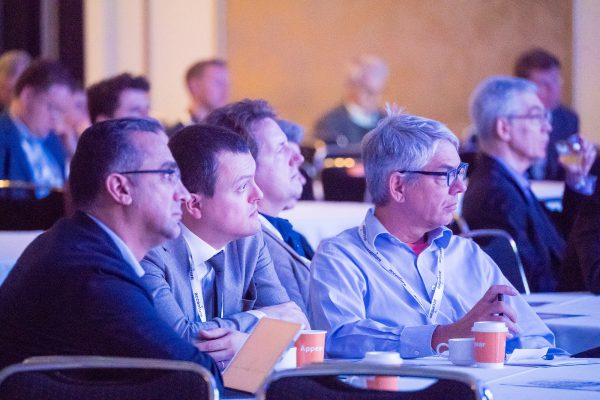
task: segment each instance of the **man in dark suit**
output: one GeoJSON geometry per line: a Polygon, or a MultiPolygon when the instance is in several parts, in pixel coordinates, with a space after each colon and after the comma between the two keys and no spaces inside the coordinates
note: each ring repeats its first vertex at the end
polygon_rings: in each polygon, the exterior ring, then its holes
{"type": "Polygon", "coordinates": [[[516,60],[514,71],[515,76],[527,79],[535,83],[538,89],[537,94],[544,105],[551,113],[551,121],[552,129],[549,134],[546,157],[535,164],[530,170],[532,177],[536,179],[563,180],[566,172],[559,162],[555,145],[557,141],[563,140],[574,134],[579,133],[579,119],[577,114],[562,103],[562,87],[561,66],[558,58],[543,49],[535,48],[524,53],[516,60]]]}
{"type": "Polygon", "coordinates": [[[200,341],[197,347],[207,352],[222,366],[234,356],[258,321],[264,316],[292,321],[308,326],[308,321],[296,304],[291,301],[279,281],[261,232],[258,216],[258,204],[263,194],[254,181],[255,163],[245,140],[226,128],[207,125],[191,125],[178,132],[171,140],[169,146],[181,170],[182,181],[190,193],[190,199],[184,202],[182,235],[152,250],[141,263],[147,274],[143,278],[151,289],[157,309],[165,321],[190,342],[200,341]]]}
{"type": "Polygon", "coordinates": [[[282,210],[293,207],[301,195],[303,180],[299,168],[303,161],[302,155],[295,151],[276,122],[276,114],[266,101],[245,99],[228,105],[213,111],[205,121],[210,124],[227,127],[243,137],[247,142],[256,162],[255,180],[264,195],[258,202],[258,210],[266,243],[273,260],[278,277],[291,299],[306,313],[306,302],[308,294],[309,264],[306,259],[311,258],[314,253],[307,241],[299,232],[295,231],[289,221],[279,217],[282,210]]]}
{"type": "Polygon", "coordinates": [[[582,291],[587,290],[600,295],[600,187],[599,185],[589,201],[582,202],[568,239],[567,250],[567,254],[561,270],[561,276],[560,289],[566,291],[582,291]]]}
{"type": "Polygon", "coordinates": [[[144,273],[139,263],[145,253],[163,241],[178,236],[180,232],[181,204],[190,197],[180,180],[177,165],[167,146],[167,138],[158,122],[138,119],[124,119],[97,123],[83,133],[71,164],[70,187],[76,212],[73,217],[61,220],[27,247],[0,289],[0,368],[32,356],[55,355],[96,355],[157,358],[191,361],[206,367],[221,385],[220,373],[212,359],[181,338],[163,321],[155,308],[151,294],[141,278],[144,273]]]}
{"type": "Polygon", "coordinates": [[[505,230],[515,239],[531,291],[553,291],[557,289],[558,269],[564,257],[565,247],[564,236],[569,230],[578,202],[593,191],[595,177],[587,176],[595,157],[595,149],[589,142],[582,140],[583,150],[578,164],[564,166],[566,171],[566,186],[563,201],[564,212],[553,220],[544,207],[536,199],[524,174],[535,161],[544,158],[551,128],[547,111],[538,96],[536,86],[524,79],[507,77],[492,77],[481,83],[475,91],[471,107],[471,115],[479,139],[480,153],[477,168],[470,177],[463,204],[463,215],[471,229],[493,228],[505,230]]]}
{"type": "MultiPolygon", "coordinates": [[[[39,60],[32,63],[18,79],[8,111],[0,116],[0,179],[28,182],[47,189],[41,189],[35,194],[39,197],[47,195],[50,188],[62,188],[65,177],[65,154],[59,139],[53,132],[60,126],[71,100],[71,93],[73,86],[72,78],[66,69],[58,63],[44,60],[39,60]]],[[[26,197],[27,193],[21,190],[12,190],[7,193],[8,197],[16,199],[26,197]]]]}

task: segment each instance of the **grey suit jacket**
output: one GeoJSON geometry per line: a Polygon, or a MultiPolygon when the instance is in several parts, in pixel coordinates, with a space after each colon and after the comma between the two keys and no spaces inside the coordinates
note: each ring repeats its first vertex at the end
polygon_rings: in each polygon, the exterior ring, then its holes
{"type": "Polygon", "coordinates": [[[268,229],[263,226],[262,229],[264,235],[264,239],[273,260],[274,266],[280,281],[292,301],[294,301],[301,309],[307,316],[308,290],[310,271],[310,262],[306,259],[298,254],[286,243],[268,229]]]}
{"type": "Polygon", "coordinates": [[[215,270],[215,293],[204,293],[204,297],[211,296],[216,300],[218,310],[222,310],[223,319],[213,314],[212,310],[207,310],[207,322],[202,322],[196,314],[189,274],[190,267],[188,250],[183,235],[151,250],[140,263],[146,272],[142,279],[150,289],[156,308],[161,316],[179,334],[191,342],[195,340],[200,330],[222,327],[248,332],[252,330],[259,319],[247,311],[266,306],[275,305],[289,301],[289,297],[279,281],[261,232],[259,234],[229,243],[225,248],[223,265],[219,265],[211,259],[206,263],[215,270]]]}

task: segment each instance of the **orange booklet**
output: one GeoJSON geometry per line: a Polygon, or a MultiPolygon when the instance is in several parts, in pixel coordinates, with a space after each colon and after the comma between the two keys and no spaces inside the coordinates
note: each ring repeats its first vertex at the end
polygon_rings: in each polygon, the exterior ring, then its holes
{"type": "Polygon", "coordinates": [[[258,390],[284,352],[287,350],[302,328],[300,324],[269,318],[262,318],[259,322],[242,347],[231,361],[229,365],[223,373],[224,385],[229,388],[254,393],[258,390]]]}

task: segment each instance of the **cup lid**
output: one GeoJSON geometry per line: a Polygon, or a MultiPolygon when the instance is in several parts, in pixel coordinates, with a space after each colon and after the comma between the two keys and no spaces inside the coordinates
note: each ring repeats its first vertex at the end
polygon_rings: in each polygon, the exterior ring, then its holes
{"type": "Polygon", "coordinates": [[[365,354],[363,361],[381,364],[392,365],[397,365],[402,363],[402,359],[398,352],[372,351],[371,351],[365,354]]]}
{"type": "Polygon", "coordinates": [[[504,322],[492,321],[478,321],[480,322],[475,322],[472,328],[472,332],[507,332],[508,330],[504,322]]]}

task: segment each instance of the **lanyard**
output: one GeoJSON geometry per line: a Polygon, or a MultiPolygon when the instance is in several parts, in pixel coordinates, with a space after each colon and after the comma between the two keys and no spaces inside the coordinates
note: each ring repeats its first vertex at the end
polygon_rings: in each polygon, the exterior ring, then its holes
{"type": "Polygon", "coordinates": [[[196,313],[202,322],[206,322],[206,313],[203,296],[202,283],[202,278],[198,275],[197,270],[188,245],[185,241],[188,252],[189,266],[190,264],[189,276],[190,278],[193,297],[196,313]]]}
{"type": "Polygon", "coordinates": [[[423,299],[420,298],[415,291],[406,281],[403,277],[396,272],[388,261],[368,242],[366,232],[366,226],[364,222],[360,227],[360,236],[363,243],[369,253],[378,261],[380,266],[389,273],[396,278],[419,305],[431,324],[435,324],[440,311],[441,302],[443,295],[445,283],[444,268],[444,252],[442,248],[439,248],[437,260],[437,278],[434,292],[429,310],[425,305],[423,299]]]}

